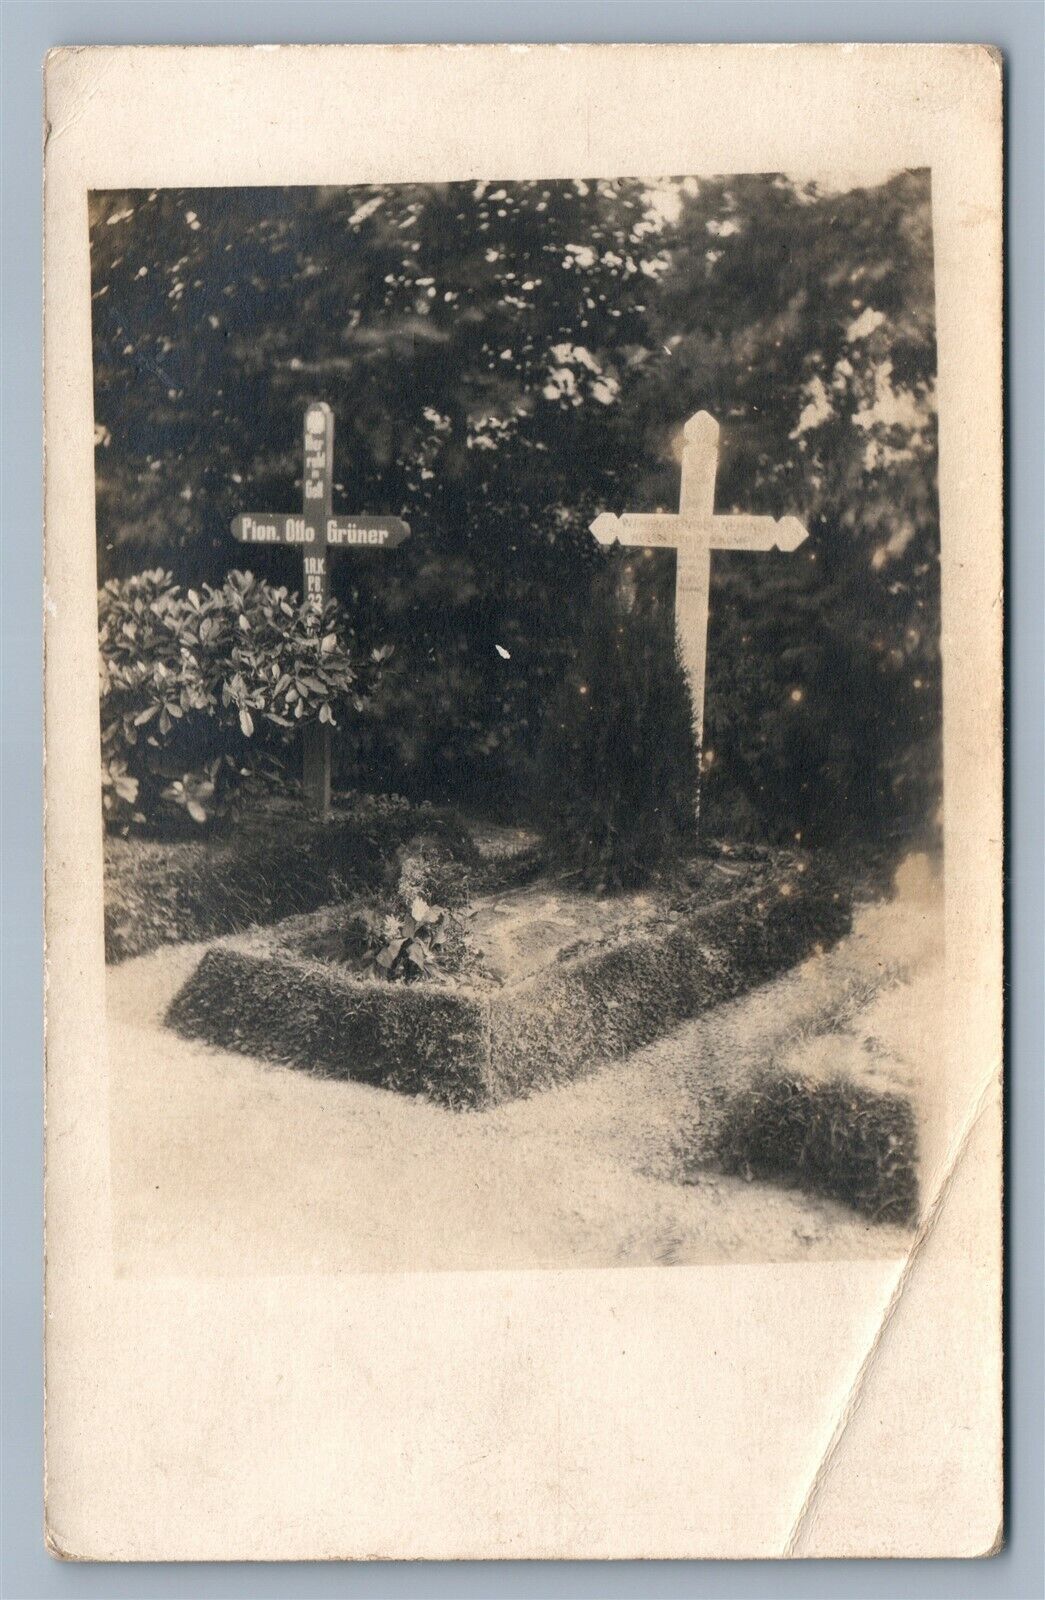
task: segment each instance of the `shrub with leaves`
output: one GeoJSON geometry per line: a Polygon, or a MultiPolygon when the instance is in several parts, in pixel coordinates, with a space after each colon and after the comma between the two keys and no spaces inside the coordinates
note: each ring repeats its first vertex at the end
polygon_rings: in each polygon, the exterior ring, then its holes
{"type": "Polygon", "coordinates": [[[378,942],[380,947],[372,958],[375,971],[391,980],[407,980],[431,977],[437,968],[440,950],[446,941],[449,913],[442,907],[431,905],[419,895],[412,902],[408,913],[402,917],[390,914],[381,919],[378,942]]]}
{"type": "Polygon", "coordinates": [[[635,887],[648,883],[690,853],[695,845],[695,808],[698,774],[690,692],[668,619],[647,612],[618,592],[611,576],[597,587],[591,615],[547,722],[542,751],[542,779],[549,847],[563,868],[577,873],[584,885],[601,890],[635,887]]]}
{"type": "Polygon", "coordinates": [[[362,670],[353,656],[354,640],[337,602],[329,602],[321,615],[299,602],[297,596],[242,572],[231,572],[222,584],[183,591],[162,568],[105,584],[99,595],[103,792],[106,824],[121,830],[183,816],[199,826],[224,813],[246,780],[272,779],[280,773],[279,751],[301,727],[315,722],[334,726],[346,709],[362,710],[364,694],[389,650],[374,650],[362,670]]]}

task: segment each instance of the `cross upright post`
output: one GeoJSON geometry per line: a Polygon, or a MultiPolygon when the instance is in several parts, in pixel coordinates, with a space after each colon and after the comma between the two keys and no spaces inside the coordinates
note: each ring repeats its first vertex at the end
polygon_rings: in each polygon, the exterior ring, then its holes
{"type": "Polygon", "coordinates": [[[329,580],[326,555],[327,545],[327,528],[332,516],[332,479],[333,415],[330,407],[323,401],[309,406],[305,412],[303,430],[303,521],[310,523],[315,519],[315,542],[304,556],[304,599],[312,607],[322,613],[329,595],[329,580]]]}
{"type": "Polygon", "coordinates": [[[684,428],[679,513],[615,514],[601,513],[590,526],[600,543],[611,545],[617,542],[643,548],[672,548],[677,552],[675,618],[680,651],[691,689],[694,733],[698,754],[702,743],[711,566],[711,553],[713,549],[793,551],[806,540],[807,531],[796,517],[786,517],[778,521],[768,516],[714,515],[714,498],[718,459],[719,423],[705,410],[690,417],[684,428]]]}
{"type": "MultiPolygon", "coordinates": [[[[315,401],[306,406],[303,428],[302,515],[266,512],[241,513],[232,520],[232,536],[244,543],[300,547],[303,559],[303,600],[319,621],[329,598],[328,552],[331,548],[356,547],[371,549],[394,548],[409,536],[410,528],[402,518],[391,516],[336,516],[332,510],[334,421],[332,410],[325,402],[315,401]]],[[[328,816],[330,800],[331,753],[329,725],[309,724],[303,730],[303,784],[307,805],[321,818],[328,816]]]]}

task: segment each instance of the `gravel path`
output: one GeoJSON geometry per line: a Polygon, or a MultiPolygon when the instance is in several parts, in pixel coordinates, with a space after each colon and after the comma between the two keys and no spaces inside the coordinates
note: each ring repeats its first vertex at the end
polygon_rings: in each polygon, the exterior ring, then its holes
{"type": "Polygon", "coordinates": [[[920,989],[936,981],[938,911],[918,873],[897,900],[861,910],[852,935],[835,950],[621,1062],[608,1063],[578,1082],[485,1112],[461,1114],[362,1084],[325,1080],[177,1038],[159,1025],[163,1010],[199,957],[199,947],[175,945],[109,969],[109,1020],[114,1238],[119,1271],[154,1275],[596,1266],[867,1257],[903,1253],[911,1236],[902,1229],[871,1225],[840,1206],[781,1188],[723,1176],[699,1165],[718,1098],[732,1080],[774,1057],[814,1069],[835,1052],[922,1095],[933,1086],[917,1024],[926,1009],[920,989]]]}

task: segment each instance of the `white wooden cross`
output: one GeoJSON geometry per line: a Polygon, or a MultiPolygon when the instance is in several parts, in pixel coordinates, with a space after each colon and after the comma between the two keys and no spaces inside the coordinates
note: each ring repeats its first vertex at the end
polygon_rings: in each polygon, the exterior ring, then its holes
{"type": "Polygon", "coordinates": [[[711,555],[713,549],[766,551],[775,548],[790,553],[807,539],[807,530],[795,516],[776,520],[768,516],[714,515],[714,498],[718,456],[719,423],[703,410],[689,419],[684,430],[679,514],[600,514],[590,528],[602,544],[620,543],[638,547],[674,548],[677,554],[675,618],[681,656],[690,683],[696,741],[700,750],[703,720],[709,606],[711,555]]]}

